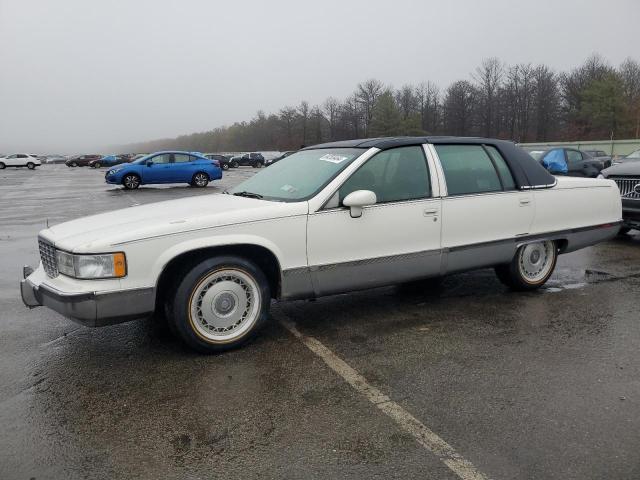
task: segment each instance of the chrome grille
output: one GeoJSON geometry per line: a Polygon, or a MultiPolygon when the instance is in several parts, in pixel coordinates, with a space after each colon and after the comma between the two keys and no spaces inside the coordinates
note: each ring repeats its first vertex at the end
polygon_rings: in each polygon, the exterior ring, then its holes
{"type": "Polygon", "coordinates": [[[45,271],[48,276],[53,278],[57,276],[58,272],[56,254],[55,248],[49,243],[39,239],[38,241],[41,260],[45,271]]]}
{"type": "Polygon", "coordinates": [[[621,197],[625,199],[636,199],[640,200],[640,178],[622,177],[609,177],[615,181],[620,191],[621,197]]]}

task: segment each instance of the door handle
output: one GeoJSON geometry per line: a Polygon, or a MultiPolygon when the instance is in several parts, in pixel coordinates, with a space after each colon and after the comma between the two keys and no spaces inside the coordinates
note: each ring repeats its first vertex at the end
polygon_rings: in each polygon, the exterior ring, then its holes
{"type": "Polygon", "coordinates": [[[520,205],[523,206],[529,205],[531,203],[530,199],[525,198],[521,198],[519,201],[520,205]]]}
{"type": "Polygon", "coordinates": [[[425,209],[423,212],[424,216],[431,216],[439,214],[437,209],[425,209]]]}

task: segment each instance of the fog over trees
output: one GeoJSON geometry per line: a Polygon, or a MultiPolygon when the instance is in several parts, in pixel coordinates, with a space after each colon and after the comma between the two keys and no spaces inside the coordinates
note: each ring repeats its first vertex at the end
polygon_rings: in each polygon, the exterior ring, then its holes
{"type": "Polygon", "coordinates": [[[615,68],[600,56],[594,54],[580,66],[568,72],[556,72],[544,65],[521,64],[507,65],[497,58],[484,59],[472,72],[469,79],[462,79],[442,88],[428,81],[415,85],[407,84],[396,88],[372,78],[359,83],[352,94],[342,100],[330,96],[320,105],[312,105],[303,100],[297,105],[283,106],[278,112],[268,113],[259,110],[253,119],[205,132],[122,146],[119,150],[141,152],[165,149],[180,149],[207,152],[262,150],[289,150],[328,141],[379,136],[410,135],[445,135],[497,137],[522,142],[577,140],[640,138],[640,62],[630,58],[615,68]]]}

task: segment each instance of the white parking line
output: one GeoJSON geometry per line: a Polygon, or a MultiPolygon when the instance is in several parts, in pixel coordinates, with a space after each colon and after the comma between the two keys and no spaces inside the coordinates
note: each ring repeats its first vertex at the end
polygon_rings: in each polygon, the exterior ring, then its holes
{"type": "Polygon", "coordinates": [[[375,387],[368,383],[364,377],[315,338],[302,334],[293,322],[288,319],[280,318],[281,324],[308,348],[322,359],[326,364],[349,384],[383,412],[395,421],[403,430],[411,435],[421,445],[432,453],[460,478],[464,480],[489,480],[486,476],[477,470],[474,465],[464,458],[451,446],[439,436],[413,416],[407,411],[375,387]]]}

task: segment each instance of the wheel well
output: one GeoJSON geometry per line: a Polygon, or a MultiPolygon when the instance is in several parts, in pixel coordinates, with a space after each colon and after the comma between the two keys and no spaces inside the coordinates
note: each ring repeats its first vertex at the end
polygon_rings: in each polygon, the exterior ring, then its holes
{"type": "Polygon", "coordinates": [[[182,270],[189,268],[204,260],[214,256],[227,255],[235,255],[254,262],[264,273],[268,280],[272,297],[277,298],[280,294],[281,267],[276,257],[269,249],[256,245],[244,244],[209,247],[188,251],[173,258],[162,270],[156,286],[156,311],[163,306],[159,304],[160,299],[166,298],[167,291],[175,287],[179,275],[182,270]]]}
{"type": "Polygon", "coordinates": [[[558,249],[558,253],[564,253],[568,246],[568,240],[566,239],[556,239],[558,240],[554,240],[556,244],[558,249]]]}

